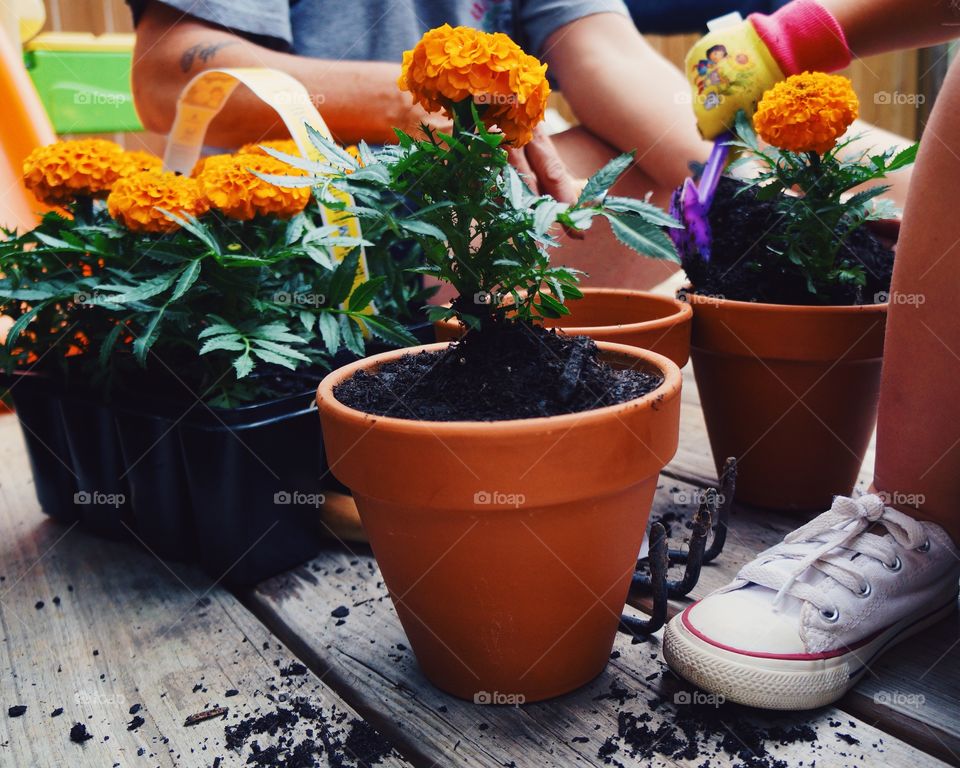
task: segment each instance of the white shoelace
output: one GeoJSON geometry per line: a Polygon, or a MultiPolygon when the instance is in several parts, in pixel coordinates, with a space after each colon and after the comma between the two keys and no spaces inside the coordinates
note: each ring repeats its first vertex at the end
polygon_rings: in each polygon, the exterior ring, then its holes
{"type": "Polygon", "coordinates": [[[778,591],[772,607],[778,610],[787,595],[813,604],[825,615],[836,613],[837,608],[824,602],[823,590],[798,580],[811,569],[815,569],[856,594],[865,595],[870,588],[852,557],[852,552],[878,560],[889,569],[896,570],[900,562],[895,545],[908,549],[920,548],[927,542],[922,526],[914,519],[892,508],[885,507],[881,498],[871,494],[858,498],[836,497],[831,509],[786,536],[784,541],[741,569],[738,578],[778,591]],[[890,536],[866,532],[874,524],[882,525],[890,536]],[[783,560],[796,561],[796,565],[785,568],[783,560]]]}

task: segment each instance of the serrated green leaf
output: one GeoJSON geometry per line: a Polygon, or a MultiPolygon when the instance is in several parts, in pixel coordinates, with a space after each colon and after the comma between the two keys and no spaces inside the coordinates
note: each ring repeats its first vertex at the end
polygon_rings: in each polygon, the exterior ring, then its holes
{"type": "Polygon", "coordinates": [[[336,315],[329,312],[322,312],[319,317],[318,326],[324,344],[331,355],[335,354],[340,347],[340,331],[336,315]]]}
{"type": "Polygon", "coordinates": [[[684,228],[681,223],[657,206],[641,200],[631,198],[615,196],[607,196],[602,204],[604,208],[620,213],[635,213],[655,225],[671,228],[684,228]]]}
{"type": "Polygon", "coordinates": [[[362,331],[358,324],[346,315],[341,314],[338,319],[338,323],[342,342],[348,350],[359,356],[363,356],[365,349],[362,331]]]}
{"type": "Polygon", "coordinates": [[[299,319],[305,331],[309,333],[313,331],[314,326],[316,322],[316,318],[314,314],[307,310],[301,310],[298,314],[299,319]]]}
{"type": "Polygon", "coordinates": [[[267,154],[279,160],[292,167],[309,172],[316,176],[322,173],[321,168],[324,164],[314,160],[297,155],[289,154],[266,145],[260,145],[260,149],[267,154]]]}
{"type": "Polygon", "coordinates": [[[327,305],[333,307],[343,304],[351,292],[356,276],[359,263],[359,251],[352,251],[346,257],[336,268],[330,280],[329,291],[327,298],[327,305]]]}
{"type": "Polygon", "coordinates": [[[405,231],[430,237],[443,241],[446,241],[446,236],[440,228],[428,222],[417,219],[401,219],[396,222],[398,226],[405,231]]]}
{"type": "Polygon", "coordinates": [[[238,379],[242,379],[249,375],[253,370],[255,366],[254,362],[248,351],[246,353],[232,362],[238,379]]]}
{"type": "Polygon", "coordinates": [[[246,345],[241,341],[241,337],[237,334],[232,334],[228,335],[218,336],[208,340],[203,344],[198,353],[201,356],[217,350],[236,351],[241,351],[246,349],[246,345]]]}
{"type": "Polygon", "coordinates": [[[557,219],[557,216],[567,210],[568,206],[555,200],[549,199],[538,204],[535,209],[534,216],[534,229],[537,234],[544,235],[553,226],[557,219]]]}
{"type": "Polygon", "coordinates": [[[84,247],[79,247],[72,245],[64,240],[53,237],[38,230],[34,230],[31,235],[45,245],[57,249],[71,251],[85,251],[84,247]]]}
{"type": "Polygon", "coordinates": [[[310,358],[303,353],[287,345],[259,338],[253,338],[252,342],[257,348],[265,349],[277,354],[301,361],[309,362],[310,358]]]}
{"type": "Polygon", "coordinates": [[[420,343],[402,324],[395,320],[382,316],[364,316],[363,321],[372,334],[384,341],[400,347],[416,346],[420,343]]]}
{"type": "Polygon", "coordinates": [[[387,279],[385,276],[379,276],[359,285],[350,295],[348,303],[348,310],[357,312],[361,311],[368,307],[387,279]]]}
{"type": "Polygon", "coordinates": [[[58,294],[48,290],[26,289],[16,289],[8,290],[0,287],[0,297],[8,300],[17,301],[31,301],[42,300],[52,298],[58,294]]]}
{"type": "Polygon", "coordinates": [[[306,216],[302,213],[300,213],[290,219],[285,230],[284,241],[285,245],[290,245],[301,238],[305,229],[306,216]]]}
{"type": "Polygon", "coordinates": [[[141,366],[145,366],[147,355],[154,344],[157,340],[160,322],[165,312],[166,308],[165,305],[154,313],[143,334],[135,339],[133,348],[135,359],[139,362],[141,366]]]}
{"type": "Polygon", "coordinates": [[[104,298],[110,302],[116,304],[124,304],[145,301],[158,295],[169,288],[181,273],[181,269],[174,269],[149,280],[136,287],[126,286],[104,285],[99,286],[99,290],[112,292],[116,295],[104,298]]]}
{"type": "Polygon", "coordinates": [[[170,297],[169,302],[175,301],[179,299],[192,287],[199,277],[201,270],[201,259],[196,259],[189,264],[183,271],[180,276],[173,292],[170,297]]]}
{"type": "Polygon", "coordinates": [[[559,318],[569,313],[569,309],[560,301],[549,294],[541,291],[538,295],[539,303],[536,305],[540,314],[549,318],[559,318]]]}
{"type": "Polygon", "coordinates": [[[206,328],[199,333],[198,339],[203,339],[212,336],[230,333],[236,333],[237,329],[225,322],[218,322],[213,325],[206,328]]]}
{"type": "Polygon", "coordinates": [[[679,258],[672,242],[661,229],[638,217],[630,214],[622,215],[607,215],[612,230],[618,241],[640,254],[652,258],[673,261],[679,263],[679,258]]]}
{"type": "Polygon", "coordinates": [[[33,319],[40,312],[47,307],[50,302],[41,302],[30,309],[18,318],[8,330],[6,338],[6,345],[8,349],[13,349],[14,344],[24,329],[33,319]]]}
{"type": "Polygon", "coordinates": [[[318,131],[317,131],[309,122],[306,126],[309,139],[314,146],[326,160],[335,162],[339,165],[348,169],[356,169],[359,167],[356,159],[337,144],[329,139],[318,131]]]}
{"type": "Polygon", "coordinates": [[[306,254],[315,262],[326,269],[332,271],[334,268],[334,262],[327,250],[312,244],[305,247],[306,254]]]}
{"type": "Polygon", "coordinates": [[[207,226],[196,217],[185,211],[181,211],[179,215],[175,213],[161,208],[157,208],[162,214],[176,223],[183,229],[192,234],[207,246],[210,252],[217,256],[221,256],[221,247],[215,236],[207,226]]]}
{"type": "Polygon", "coordinates": [[[264,362],[278,365],[294,371],[298,366],[296,361],[288,357],[266,349],[258,348],[252,348],[252,354],[264,362]]]}
{"type": "Polygon", "coordinates": [[[120,335],[124,328],[123,324],[117,323],[105,337],[101,345],[98,355],[98,361],[101,368],[106,368],[120,335]]]}
{"type": "Polygon", "coordinates": [[[634,158],[634,152],[622,154],[610,161],[587,181],[577,201],[578,206],[591,202],[602,197],[623,173],[632,165],[634,158]]]}
{"type": "Polygon", "coordinates": [[[426,308],[426,314],[429,321],[434,322],[446,320],[455,316],[456,312],[452,307],[448,307],[437,305],[432,305],[426,308]]]}
{"type": "Polygon", "coordinates": [[[863,206],[868,202],[890,190],[890,185],[880,185],[859,192],[853,195],[845,202],[845,206],[848,210],[863,206]]]}
{"type": "Polygon", "coordinates": [[[311,187],[316,184],[316,180],[312,177],[308,176],[304,176],[262,173],[251,168],[245,169],[264,181],[275,186],[289,189],[311,187]]]}
{"type": "Polygon", "coordinates": [[[914,144],[898,152],[886,167],[887,172],[891,172],[910,165],[914,164],[919,147],[919,142],[914,144]]]}
{"type": "Polygon", "coordinates": [[[516,170],[511,166],[508,165],[504,171],[507,175],[508,187],[508,195],[511,205],[515,209],[520,210],[524,208],[524,184],[516,170]]]}
{"type": "Polygon", "coordinates": [[[290,332],[288,328],[281,323],[273,323],[261,326],[250,334],[251,338],[271,340],[275,342],[296,343],[303,344],[307,341],[299,336],[290,332]]]}

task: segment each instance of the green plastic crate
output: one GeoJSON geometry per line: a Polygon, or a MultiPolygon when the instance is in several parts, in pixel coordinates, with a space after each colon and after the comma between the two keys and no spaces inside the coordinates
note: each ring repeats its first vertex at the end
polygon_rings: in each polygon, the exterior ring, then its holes
{"type": "Polygon", "coordinates": [[[103,35],[98,37],[84,33],[44,33],[27,44],[24,55],[26,67],[57,133],[100,133],[142,131],[143,127],[135,112],[130,84],[133,41],[133,35],[103,35]]]}

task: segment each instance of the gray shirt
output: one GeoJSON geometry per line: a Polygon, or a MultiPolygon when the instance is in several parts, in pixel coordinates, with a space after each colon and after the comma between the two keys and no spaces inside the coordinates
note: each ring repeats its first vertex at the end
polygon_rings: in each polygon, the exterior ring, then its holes
{"type": "MultiPolygon", "coordinates": [[[[339,60],[400,61],[403,51],[412,48],[425,30],[447,23],[509,34],[529,53],[542,57],[545,40],[558,28],[580,18],[602,12],[615,12],[626,16],[625,23],[631,23],[622,0],[162,0],[169,6],[267,45],[311,57],[339,60]]],[[[136,20],[147,0],[128,0],[136,20]]]]}

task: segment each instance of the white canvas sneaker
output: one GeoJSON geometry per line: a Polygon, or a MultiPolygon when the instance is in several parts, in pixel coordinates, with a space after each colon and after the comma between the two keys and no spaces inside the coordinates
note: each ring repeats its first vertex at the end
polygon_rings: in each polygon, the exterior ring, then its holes
{"type": "Polygon", "coordinates": [[[885,505],[879,496],[869,495],[856,499],[837,497],[830,510],[785,537],[783,542],[767,550],[742,568],[734,581],[691,606],[667,625],[663,646],[665,660],[677,674],[704,689],[741,704],[771,709],[809,709],[833,702],[854,686],[877,655],[956,610],[960,562],[960,553],[946,532],[937,524],[921,522],[885,505]]]}

